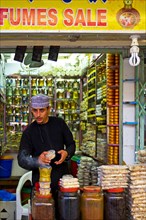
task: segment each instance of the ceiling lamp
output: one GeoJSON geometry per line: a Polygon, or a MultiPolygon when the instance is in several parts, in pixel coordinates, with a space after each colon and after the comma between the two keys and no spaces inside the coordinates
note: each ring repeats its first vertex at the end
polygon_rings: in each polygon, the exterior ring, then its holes
{"type": "Polygon", "coordinates": [[[57,61],[58,57],[59,49],[60,51],[60,46],[50,46],[48,58],[48,60],[57,61]]]}
{"type": "Polygon", "coordinates": [[[140,62],[140,57],[137,55],[139,54],[138,39],[140,36],[138,35],[133,35],[130,37],[132,40],[130,51],[131,57],[129,59],[129,64],[132,66],[138,66],[140,62]]]}
{"type": "Polygon", "coordinates": [[[22,62],[24,58],[25,53],[27,48],[26,46],[17,46],[15,52],[14,60],[20,62],[22,62]]]}
{"type": "Polygon", "coordinates": [[[42,55],[43,51],[43,46],[34,46],[33,48],[32,61],[41,62],[42,55]]]}

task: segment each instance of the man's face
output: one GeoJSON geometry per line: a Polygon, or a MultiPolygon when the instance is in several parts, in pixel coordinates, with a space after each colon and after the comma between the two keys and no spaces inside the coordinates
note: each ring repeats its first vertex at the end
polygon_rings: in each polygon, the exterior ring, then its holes
{"type": "Polygon", "coordinates": [[[42,124],[47,123],[48,119],[48,114],[49,116],[50,111],[49,107],[45,107],[47,108],[32,108],[32,110],[31,110],[33,115],[35,119],[38,124],[42,124]]]}

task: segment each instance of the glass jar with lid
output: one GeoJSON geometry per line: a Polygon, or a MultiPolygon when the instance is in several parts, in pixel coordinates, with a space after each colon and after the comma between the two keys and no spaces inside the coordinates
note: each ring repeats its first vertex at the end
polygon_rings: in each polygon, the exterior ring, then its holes
{"type": "Polygon", "coordinates": [[[79,83],[76,79],[76,81],[74,81],[72,86],[73,86],[74,89],[78,89],[79,87],[79,83]]]}
{"type": "Polygon", "coordinates": [[[36,78],[32,78],[31,81],[31,85],[32,87],[36,87],[37,85],[37,79],[36,78]]]}
{"type": "Polygon", "coordinates": [[[107,220],[126,220],[126,196],[124,190],[124,188],[115,188],[113,189],[108,189],[104,194],[104,219],[107,220]]]}
{"type": "Polygon", "coordinates": [[[17,96],[21,95],[21,90],[19,88],[15,88],[14,91],[14,95],[17,96]]]}
{"type": "Polygon", "coordinates": [[[22,88],[22,96],[27,96],[28,92],[28,89],[26,88],[22,88]]]}
{"type": "Polygon", "coordinates": [[[32,92],[33,97],[34,96],[37,95],[38,91],[37,89],[33,89],[32,92]]]}
{"type": "Polygon", "coordinates": [[[39,87],[43,87],[45,84],[45,80],[43,78],[39,78],[41,79],[38,79],[38,85],[39,87]]]}
{"type": "Polygon", "coordinates": [[[12,96],[13,95],[13,91],[12,87],[8,87],[6,91],[6,95],[8,96],[12,96]]]}
{"type": "Polygon", "coordinates": [[[80,220],[80,194],[76,188],[60,188],[59,192],[58,193],[58,203],[60,220],[62,219],[63,220],[80,220]]]}
{"type": "Polygon", "coordinates": [[[35,220],[54,220],[55,216],[55,214],[54,209],[55,211],[54,205],[54,201],[52,197],[52,196],[51,192],[49,195],[44,195],[46,196],[41,195],[37,192],[35,193],[34,194],[34,195],[32,199],[32,219],[35,220]]]}
{"type": "Polygon", "coordinates": [[[11,105],[12,103],[12,97],[8,97],[8,95],[6,100],[7,104],[11,105]]]}
{"type": "Polygon", "coordinates": [[[79,94],[78,90],[74,90],[73,93],[73,99],[79,99],[79,94]]]}
{"type": "Polygon", "coordinates": [[[16,87],[20,87],[21,85],[21,79],[19,78],[15,80],[15,83],[16,87]]]}
{"type": "Polygon", "coordinates": [[[98,186],[85,186],[87,187],[83,187],[83,192],[81,196],[81,219],[84,220],[103,220],[103,195],[100,187],[98,186]]]}
{"type": "Polygon", "coordinates": [[[28,78],[24,78],[23,81],[23,86],[28,86],[29,85],[29,81],[28,78]]]}
{"type": "Polygon", "coordinates": [[[47,78],[46,81],[46,86],[51,87],[52,87],[53,83],[52,79],[51,78],[47,78]]]}

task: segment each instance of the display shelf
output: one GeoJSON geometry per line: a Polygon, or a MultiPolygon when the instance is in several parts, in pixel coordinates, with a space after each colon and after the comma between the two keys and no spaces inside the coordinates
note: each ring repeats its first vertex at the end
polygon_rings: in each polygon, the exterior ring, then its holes
{"type": "Polygon", "coordinates": [[[123,104],[134,105],[138,104],[138,102],[136,101],[123,101],[123,104]]]}
{"type": "MultiPolygon", "coordinates": [[[[81,108],[83,109],[88,113],[85,115],[83,110],[82,109],[81,114],[82,114],[83,111],[83,117],[81,116],[82,120],[81,128],[83,128],[83,137],[82,144],[83,146],[81,150],[88,155],[93,156],[91,157],[96,157],[97,153],[97,134],[100,132],[105,132],[105,126],[104,128],[98,127],[97,123],[98,111],[98,107],[100,108],[101,106],[103,107],[100,111],[100,116],[104,111],[104,115],[106,111],[104,107],[106,95],[105,93],[106,89],[106,78],[105,74],[101,75],[101,71],[100,74],[100,78],[98,70],[100,70],[100,71],[104,69],[104,74],[105,72],[105,57],[100,56],[100,60],[96,59],[92,64],[87,70],[87,84],[85,88],[84,85],[84,81],[82,88],[87,90],[86,95],[87,96],[83,97],[87,99],[87,106],[86,108],[81,108]],[[97,90],[97,88],[101,88],[99,92],[101,97],[99,98],[97,90]],[[97,103],[98,101],[103,103],[101,105],[97,103]],[[90,135],[91,133],[92,132],[95,134],[90,135]],[[83,121],[83,118],[84,120],[86,116],[86,120],[83,121]],[[100,84],[97,83],[101,82],[100,83],[100,84]]],[[[83,100],[83,104],[85,107],[85,104],[83,100]]],[[[81,102],[81,107],[82,107],[82,103],[81,102]]]]}
{"type": "Polygon", "coordinates": [[[96,94],[96,123],[97,129],[96,148],[96,153],[95,157],[98,162],[104,164],[102,163],[106,164],[107,162],[106,156],[107,140],[107,125],[106,127],[107,119],[107,115],[106,113],[107,109],[106,102],[107,92],[106,65],[106,61],[105,56],[100,60],[98,61],[96,66],[97,76],[97,82],[96,89],[97,87],[96,94]]]}
{"type": "Polygon", "coordinates": [[[119,115],[120,104],[119,99],[120,95],[119,76],[119,66],[120,68],[119,61],[119,54],[107,54],[107,58],[106,62],[107,68],[106,70],[107,74],[107,137],[108,135],[107,142],[107,164],[119,164],[119,159],[120,157],[119,152],[120,154],[119,147],[120,146],[119,139],[119,125],[120,127],[119,118],[120,113],[119,115]]]}
{"type": "Polygon", "coordinates": [[[119,124],[107,124],[108,127],[119,127],[119,124]]]}
{"type": "Polygon", "coordinates": [[[108,144],[108,146],[112,146],[115,147],[113,146],[117,147],[120,145],[118,144],[108,144]]]}
{"type": "Polygon", "coordinates": [[[123,79],[123,82],[138,82],[138,79],[132,78],[126,78],[128,79],[123,79]]]}
{"type": "Polygon", "coordinates": [[[138,122],[130,122],[126,121],[128,122],[123,122],[123,125],[129,125],[133,126],[138,124],[138,122]]]}

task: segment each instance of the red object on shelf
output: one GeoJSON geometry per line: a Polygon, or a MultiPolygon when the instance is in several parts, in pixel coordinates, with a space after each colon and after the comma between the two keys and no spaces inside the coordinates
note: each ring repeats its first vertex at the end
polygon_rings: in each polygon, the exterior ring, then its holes
{"type": "Polygon", "coordinates": [[[74,176],[72,177],[77,177],[78,165],[76,161],[71,160],[71,174],[74,176]]]}

